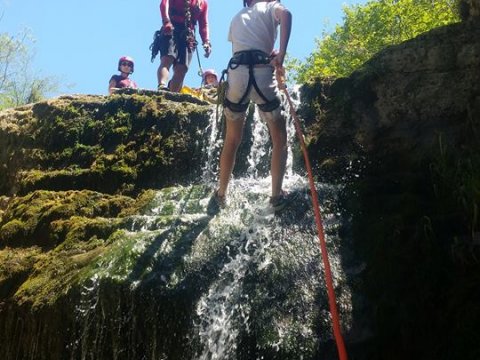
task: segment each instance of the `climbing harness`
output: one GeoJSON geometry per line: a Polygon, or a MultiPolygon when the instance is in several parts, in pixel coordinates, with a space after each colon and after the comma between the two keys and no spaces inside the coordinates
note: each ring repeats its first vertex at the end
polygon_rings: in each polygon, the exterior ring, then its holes
{"type": "Polygon", "coordinates": [[[229,108],[232,112],[245,112],[249,105],[248,101],[244,103],[244,101],[248,95],[252,86],[253,86],[258,94],[265,103],[258,105],[259,109],[265,112],[271,112],[280,106],[281,102],[279,98],[275,98],[271,100],[268,100],[259,88],[254,75],[254,69],[255,65],[263,64],[264,65],[269,64],[271,60],[270,56],[264,52],[259,50],[250,50],[246,51],[242,51],[234,53],[228,64],[227,68],[233,70],[237,68],[241,65],[247,65],[249,70],[249,78],[247,86],[243,95],[237,104],[232,102],[225,97],[224,100],[224,106],[229,108]]]}
{"type": "Polygon", "coordinates": [[[332,318],[333,331],[340,360],[347,360],[348,358],[343,338],[341,333],[339,316],[336,304],[336,298],[333,285],[333,278],[328,257],[323,224],[318,201],[318,196],[314,181],[313,174],[309,158],[299,120],[294,108],[294,106],[285,84],[284,68],[276,69],[276,74],[279,87],[285,93],[289,106],[291,115],[294,120],[294,124],[296,132],[302,151],[308,176],[315,218],[323,262],[325,270],[326,283],[330,310],[332,318]]]}
{"type": "Polygon", "coordinates": [[[203,71],[200,59],[199,53],[197,48],[197,44],[195,47],[195,50],[198,62],[199,70],[198,69],[198,74],[201,78],[203,75],[203,71]]]}
{"type": "Polygon", "coordinates": [[[187,46],[190,51],[194,51],[192,50],[197,48],[197,42],[196,40],[194,31],[192,30],[191,23],[191,18],[192,20],[190,5],[190,0],[184,0],[184,5],[185,19],[185,37],[187,46]]]}
{"type": "MultiPolygon", "coordinates": [[[[185,29],[180,36],[185,37],[186,42],[188,50],[192,51],[197,48],[197,44],[195,33],[191,25],[192,18],[190,6],[190,0],[184,0],[184,19],[185,29]]],[[[149,48],[151,51],[151,62],[153,62],[155,58],[160,51],[162,29],[154,31],[153,40],[149,48]]],[[[200,61],[199,61],[199,65],[201,68],[200,61]]]]}
{"type": "Polygon", "coordinates": [[[155,30],[153,37],[153,41],[149,48],[151,51],[151,62],[153,63],[154,60],[157,55],[160,51],[161,36],[162,32],[161,30],[157,30],[156,32],[155,30]]]}
{"type": "Polygon", "coordinates": [[[226,98],[226,96],[225,96],[228,84],[225,80],[225,77],[227,73],[227,69],[224,69],[219,80],[217,88],[216,105],[216,120],[217,128],[221,129],[220,130],[220,133],[223,133],[223,127],[224,123],[220,121],[220,126],[218,126],[219,124],[219,109],[220,105],[223,105],[226,98]]]}
{"type": "MultiPolygon", "coordinates": [[[[195,29],[192,30],[191,23],[192,16],[190,6],[190,0],[184,0],[185,21],[186,41],[188,47],[191,51],[195,51],[196,53],[199,68],[198,73],[199,77],[203,75],[203,71],[198,50],[198,43],[196,39],[195,29]]],[[[200,6],[198,2],[197,1],[197,6],[200,6]]]]}

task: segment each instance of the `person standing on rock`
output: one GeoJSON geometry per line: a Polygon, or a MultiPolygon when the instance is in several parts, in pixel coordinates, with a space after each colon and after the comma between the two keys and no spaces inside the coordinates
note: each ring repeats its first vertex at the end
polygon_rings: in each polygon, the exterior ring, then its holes
{"type": "Polygon", "coordinates": [[[233,55],[228,64],[228,82],[224,103],[224,112],[226,120],[226,130],[223,148],[220,159],[219,184],[207,207],[207,212],[213,214],[225,205],[226,193],[235,162],[236,154],[242,138],[247,109],[251,100],[257,104],[261,118],[267,123],[272,141],[271,173],[272,185],[270,203],[275,211],[281,210],[286,204],[286,195],[282,189],[282,185],[285,172],[287,155],[287,141],[286,120],[282,112],[278,86],[275,75],[283,77],[284,73],[283,64],[290,36],[292,21],[292,16],[289,10],[278,1],[266,0],[243,0],[244,7],[231,21],[228,38],[232,45],[233,55]],[[279,50],[274,52],[278,26],[280,29],[280,37],[279,50]]]}
{"type": "Polygon", "coordinates": [[[199,31],[205,53],[205,57],[209,57],[211,50],[211,44],[209,38],[208,13],[208,5],[207,0],[161,0],[160,5],[160,9],[163,25],[160,31],[159,42],[159,47],[161,59],[160,65],[157,71],[158,87],[159,90],[169,90],[173,92],[179,92],[183,85],[183,82],[192,58],[193,53],[196,49],[195,30],[197,22],[199,26],[199,31]],[[173,75],[171,80],[169,81],[170,68],[173,66],[173,75]]]}

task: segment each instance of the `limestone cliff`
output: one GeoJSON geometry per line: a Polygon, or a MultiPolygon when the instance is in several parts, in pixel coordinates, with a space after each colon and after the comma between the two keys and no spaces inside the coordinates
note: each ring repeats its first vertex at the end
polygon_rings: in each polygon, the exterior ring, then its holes
{"type": "Polygon", "coordinates": [[[303,113],[310,121],[310,155],[315,159],[321,178],[349,183],[343,203],[354,213],[353,222],[357,255],[365,259],[368,265],[363,275],[364,283],[370,298],[376,336],[372,343],[373,350],[368,359],[473,359],[478,357],[480,340],[475,325],[480,319],[479,299],[480,247],[480,79],[480,22],[473,20],[436,29],[402,44],[385,49],[349,77],[331,82],[318,81],[304,89],[304,102],[315,105],[303,108],[303,113]]]}

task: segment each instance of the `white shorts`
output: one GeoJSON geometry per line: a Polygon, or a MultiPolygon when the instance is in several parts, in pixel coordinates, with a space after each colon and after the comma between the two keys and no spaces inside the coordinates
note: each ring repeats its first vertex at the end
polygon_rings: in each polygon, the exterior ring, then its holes
{"type": "MultiPolygon", "coordinates": [[[[226,98],[231,102],[237,104],[243,97],[247,88],[249,80],[249,69],[247,65],[241,65],[234,69],[228,69],[228,84],[226,92],[226,98]]],[[[274,75],[274,67],[270,65],[256,65],[253,70],[256,83],[262,94],[269,102],[276,98],[280,98],[276,79],[274,75]]],[[[258,94],[253,84],[242,103],[248,103],[250,100],[257,104],[263,104],[267,102],[258,94]]],[[[242,112],[234,112],[225,106],[224,111],[228,119],[236,120],[245,118],[246,111],[242,112]]],[[[281,106],[271,112],[264,112],[259,109],[259,113],[263,120],[273,119],[277,118],[281,111],[281,106]]]]}

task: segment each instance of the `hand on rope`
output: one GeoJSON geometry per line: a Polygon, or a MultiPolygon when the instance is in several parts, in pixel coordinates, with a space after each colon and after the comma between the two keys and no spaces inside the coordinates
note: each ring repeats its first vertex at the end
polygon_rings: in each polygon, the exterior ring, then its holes
{"type": "Polygon", "coordinates": [[[281,51],[275,49],[271,52],[270,57],[270,64],[276,68],[283,68],[283,65],[285,57],[286,54],[283,52],[279,52],[281,51]]]}
{"type": "Polygon", "coordinates": [[[282,66],[278,66],[276,67],[275,68],[275,74],[278,86],[279,89],[286,92],[287,88],[286,83],[286,77],[285,68],[282,66]]]}

